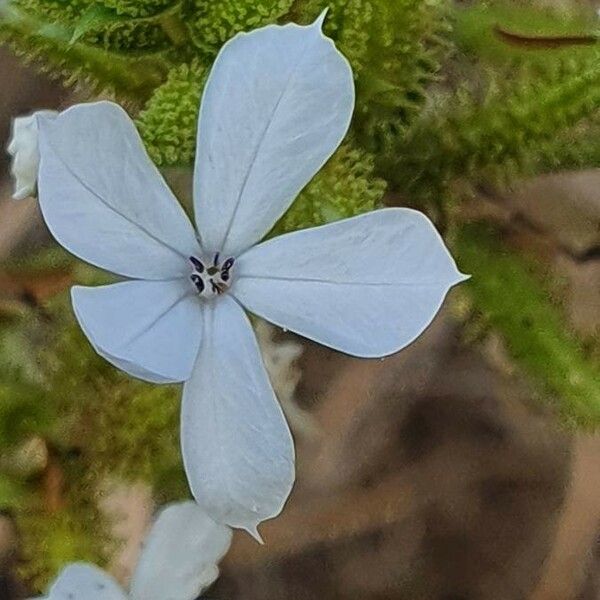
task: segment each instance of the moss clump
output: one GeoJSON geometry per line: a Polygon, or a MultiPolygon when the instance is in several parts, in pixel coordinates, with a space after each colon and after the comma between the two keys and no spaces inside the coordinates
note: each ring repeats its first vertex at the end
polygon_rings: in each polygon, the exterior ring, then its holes
{"type": "Polygon", "coordinates": [[[338,150],[326,165],[316,176],[295,201],[291,207],[275,227],[274,233],[279,234],[326,223],[370,211],[380,206],[386,187],[385,182],[374,175],[374,159],[370,154],[356,146],[350,141],[346,141],[338,150]]]}
{"type": "Polygon", "coordinates": [[[518,175],[534,173],[556,153],[555,147],[561,133],[567,132],[595,114],[600,101],[600,57],[577,61],[557,65],[543,76],[521,75],[519,81],[494,82],[488,88],[483,100],[478,100],[476,95],[466,91],[444,100],[422,114],[402,139],[402,148],[386,169],[396,187],[412,198],[443,201],[450,185],[458,181],[478,184],[485,180],[505,180],[518,175]]]}
{"type": "Polygon", "coordinates": [[[187,7],[185,20],[190,32],[195,46],[205,54],[214,56],[222,44],[239,32],[251,30],[275,22],[286,14],[292,5],[292,0],[192,0],[187,7]]]}
{"type": "Polygon", "coordinates": [[[550,293],[540,280],[535,268],[515,252],[508,251],[494,230],[482,225],[471,225],[462,227],[456,238],[454,248],[461,268],[475,275],[463,287],[472,299],[477,315],[502,335],[511,356],[534,380],[539,386],[554,398],[565,421],[575,426],[592,429],[600,425],[600,368],[589,361],[579,341],[565,326],[562,311],[552,303],[550,293]]]}
{"type": "Polygon", "coordinates": [[[154,162],[159,166],[192,165],[195,154],[198,108],[208,69],[197,59],[190,64],[184,64],[171,71],[165,83],[158,87],[137,120],[137,124],[147,149],[154,162]]]}

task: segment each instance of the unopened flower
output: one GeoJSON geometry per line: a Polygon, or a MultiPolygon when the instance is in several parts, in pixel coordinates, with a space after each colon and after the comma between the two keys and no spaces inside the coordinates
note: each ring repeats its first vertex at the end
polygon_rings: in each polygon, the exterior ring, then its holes
{"type": "Polygon", "coordinates": [[[231,530],[226,526],[215,523],[195,502],[181,502],[163,509],[152,527],[146,540],[130,584],[128,593],[107,573],[94,565],[86,563],[74,563],[65,567],[51,586],[46,596],[42,600],[195,600],[201,592],[214,582],[219,574],[218,563],[228,550],[231,542],[231,530]]]}
{"type": "Polygon", "coordinates": [[[280,512],[294,482],[294,452],[292,438],[265,371],[246,309],[279,326],[336,349],[359,357],[380,357],[396,352],[413,341],[430,324],[450,287],[464,279],[431,222],[422,214],[411,209],[391,208],[260,242],[338,146],[349,126],[355,99],[351,66],[321,32],[321,20],[311,26],[272,26],[237,36],[221,49],[206,85],[200,112],[194,181],[195,230],[147,155],[135,127],[121,108],[108,102],[74,106],[53,120],[40,119],[40,203],[46,222],[57,240],[78,257],[130,280],[97,288],[75,287],[71,293],[76,317],[97,352],[125,372],[152,382],[184,382],[181,423],[184,464],[194,496],[215,520],[257,534],[256,525],[280,512]]]}
{"type": "Polygon", "coordinates": [[[37,182],[39,165],[38,132],[37,115],[50,119],[54,118],[59,113],[49,110],[42,110],[27,116],[18,117],[13,120],[11,137],[7,150],[12,157],[11,168],[15,186],[13,196],[13,200],[22,200],[35,194],[37,182]]]}

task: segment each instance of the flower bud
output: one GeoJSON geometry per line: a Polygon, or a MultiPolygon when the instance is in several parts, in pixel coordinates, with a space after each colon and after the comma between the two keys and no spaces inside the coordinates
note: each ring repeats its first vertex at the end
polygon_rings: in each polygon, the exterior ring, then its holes
{"type": "Polygon", "coordinates": [[[36,194],[39,160],[37,115],[42,115],[48,118],[53,118],[59,113],[49,110],[42,110],[26,116],[18,117],[13,120],[11,139],[7,149],[8,153],[12,156],[11,171],[15,183],[12,199],[21,200],[36,194]]]}

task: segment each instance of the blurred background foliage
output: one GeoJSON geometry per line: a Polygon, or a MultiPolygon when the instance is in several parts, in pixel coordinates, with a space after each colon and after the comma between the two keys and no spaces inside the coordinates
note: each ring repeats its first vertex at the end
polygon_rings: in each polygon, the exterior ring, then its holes
{"type": "MultiPolygon", "coordinates": [[[[507,245],[499,223],[465,209],[479,193],[493,195],[523,176],[600,166],[600,23],[588,6],[566,12],[511,0],[469,3],[440,0],[13,0],[0,3],[0,39],[21,57],[75,89],[80,98],[111,97],[124,104],[135,119],[151,156],[167,175],[189,173],[194,157],[198,105],[209,68],[222,44],[234,34],[271,23],[310,23],[326,7],[330,8],[324,28],[353,65],[357,91],[356,109],[349,137],[276,226],[277,234],[354,215],[387,204],[409,205],[426,211],[439,227],[463,270],[475,276],[457,292],[455,303],[469,344],[491,331],[500,336],[515,367],[535,384],[540,402],[546,402],[569,427],[593,429],[600,423],[600,367],[597,335],[578,334],[568,325],[558,283],[530,256],[507,245]]],[[[16,292],[0,303],[0,507],[14,511],[24,540],[23,575],[36,586],[43,586],[65,561],[89,559],[102,564],[109,553],[102,517],[90,494],[112,478],[149,482],[160,501],[184,497],[187,491],[178,449],[178,388],[146,385],[121,374],[95,354],[73,321],[67,289],[70,282],[101,282],[104,276],[53,247],[3,262],[1,275],[16,292]]]]}

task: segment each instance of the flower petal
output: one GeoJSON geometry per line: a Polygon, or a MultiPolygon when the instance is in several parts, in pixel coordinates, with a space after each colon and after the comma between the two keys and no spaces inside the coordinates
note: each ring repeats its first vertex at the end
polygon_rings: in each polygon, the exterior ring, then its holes
{"type": "Polygon", "coordinates": [[[133,123],[121,108],[109,101],[73,106],[54,119],[38,118],[41,158],[38,184],[41,208],[47,224],[56,239],[72,253],[93,264],[128,277],[146,279],[163,279],[186,274],[189,270],[188,257],[197,253],[198,245],[192,225],[146,153],[133,123]]]}
{"type": "Polygon", "coordinates": [[[74,563],[65,567],[51,587],[48,596],[48,600],[127,600],[127,596],[114,579],[104,571],[93,565],[85,563],[74,563]]]}
{"type": "Polygon", "coordinates": [[[322,34],[321,19],[307,27],[290,24],[283,26],[270,25],[247,34],[239,34],[224,46],[216,60],[206,86],[200,111],[194,185],[195,213],[203,247],[208,252],[220,251],[224,256],[236,255],[261,239],[285,211],[297,195],[337,148],[348,128],[354,104],[354,89],[351,69],[347,61],[336,49],[332,41],[322,34]]]}
{"type": "Polygon", "coordinates": [[[13,200],[21,200],[34,195],[36,191],[40,157],[39,156],[37,115],[52,119],[58,115],[57,111],[43,110],[26,116],[18,117],[13,120],[11,139],[7,149],[8,153],[13,157],[11,163],[11,171],[15,184],[13,196],[13,200]]]}
{"type": "Polygon", "coordinates": [[[162,510],[148,536],[132,579],[130,594],[132,600],[194,600],[218,577],[219,571],[217,564],[227,551],[231,542],[232,533],[230,528],[215,522],[193,501],[174,504],[162,510]]]}
{"type": "Polygon", "coordinates": [[[258,537],[257,524],[280,513],[294,482],[294,455],[293,442],[283,414],[268,380],[253,330],[242,308],[228,295],[206,305],[203,341],[192,376],[184,386],[182,405],[181,429],[184,464],[193,494],[198,502],[215,521],[243,529],[258,537]]]}
{"type": "Polygon", "coordinates": [[[73,307],[80,325],[96,351],[114,365],[135,377],[156,383],[178,382],[186,379],[190,376],[200,343],[202,330],[202,313],[201,302],[186,280],[165,281],[130,281],[99,287],[87,287],[75,286],[72,290],[73,307]]]}
{"type": "Polygon", "coordinates": [[[394,353],[412,342],[429,324],[439,309],[449,288],[465,278],[456,268],[455,263],[431,222],[422,213],[404,208],[393,208],[378,211],[334,223],[281,236],[254,247],[237,259],[236,276],[232,293],[250,311],[278,325],[338,350],[360,357],[378,357],[394,353]]]}

